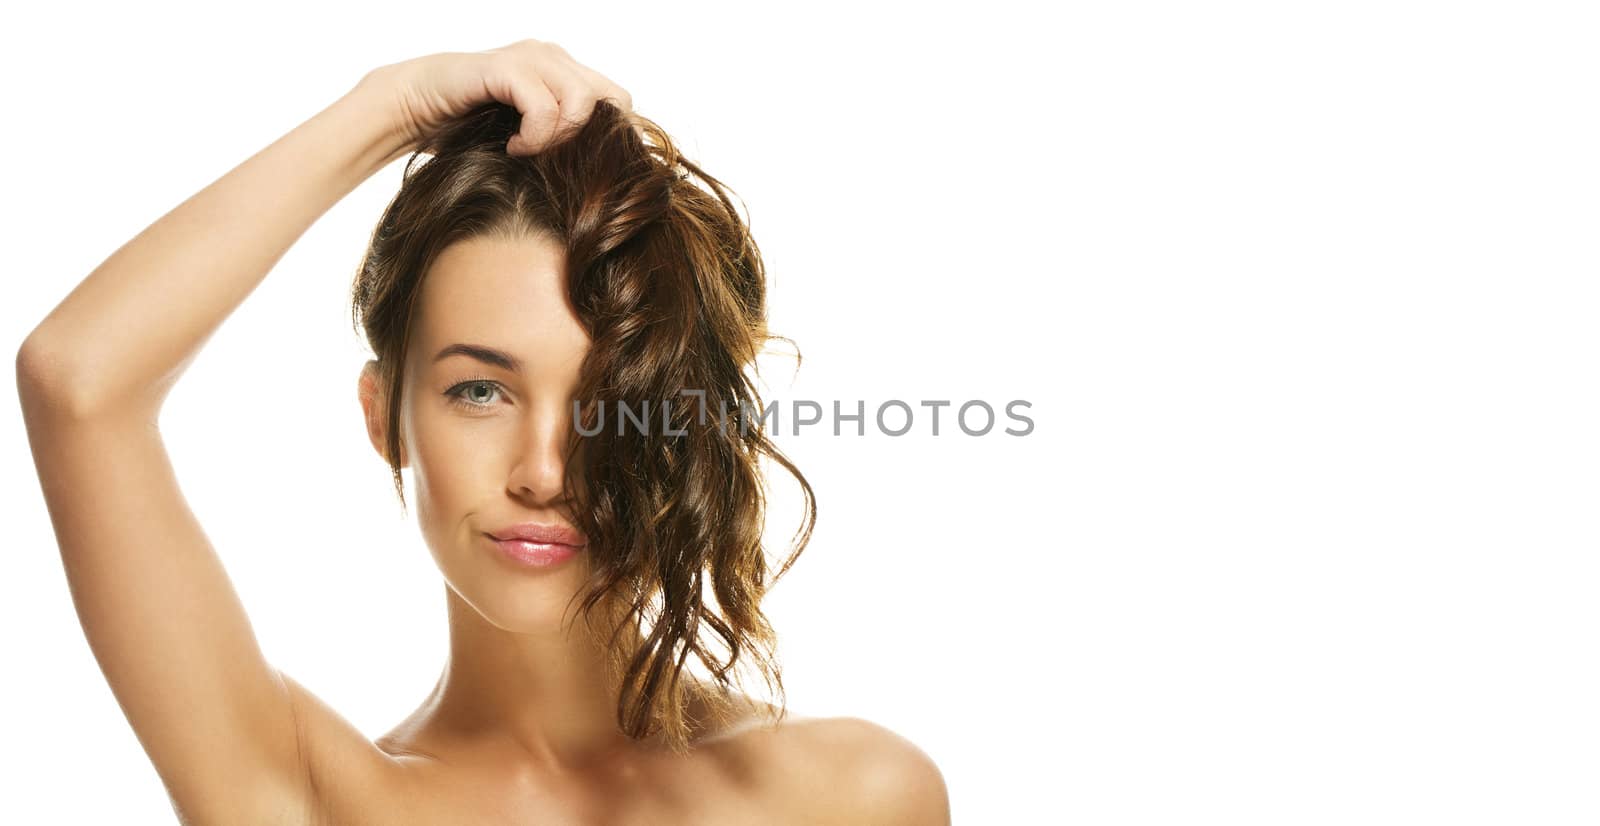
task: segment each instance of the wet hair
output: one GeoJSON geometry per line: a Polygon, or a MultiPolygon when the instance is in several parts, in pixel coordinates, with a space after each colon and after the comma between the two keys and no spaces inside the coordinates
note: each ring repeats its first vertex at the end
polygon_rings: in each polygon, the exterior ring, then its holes
{"type": "Polygon", "coordinates": [[[424,276],[443,249],[466,238],[548,236],[566,250],[566,292],[592,343],[580,370],[578,418],[567,448],[564,489],[575,523],[588,538],[592,578],[575,597],[587,622],[598,604],[611,626],[612,676],[620,687],[617,719],[620,731],[639,741],[652,738],[682,752],[691,734],[691,694],[713,715],[731,720],[732,687],[743,684],[741,670],[754,669],[780,704],[757,708],[775,724],[785,713],[774,631],[758,604],[809,542],[816,515],[814,494],[804,476],[743,411],[763,411],[756,358],[775,337],[766,328],[766,275],[760,252],[727,187],[682,155],[655,122],[601,100],[581,129],[536,155],[510,156],[503,147],[521,123],[517,109],[497,102],[483,105],[419,141],[406,165],[402,184],[371,236],[352,289],[352,318],[374,353],[380,384],[387,388],[387,460],[403,510],[405,498],[399,462],[404,367],[424,276]],[[789,555],[773,573],[762,545],[766,511],[762,457],[770,458],[799,481],[805,511],[789,555]],[[649,428],[610,426],[619,402],[638,412],[649,402],[649,428]],[[706,697],[693,679],[680,679],[692,652],[714,680],[706,697]],[[662,426],[662,401],[672,399],[670,428],[662,426]],[[698,401],[680,390],[704,390],[704,416],[698,401]],[[707,576],[714,605],[705,599],[707,576]]]}

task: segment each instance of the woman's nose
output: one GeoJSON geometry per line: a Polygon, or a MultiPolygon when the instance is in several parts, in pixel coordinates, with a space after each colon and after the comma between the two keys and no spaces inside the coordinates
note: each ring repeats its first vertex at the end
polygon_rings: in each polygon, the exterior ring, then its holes
{"type": "Polygon", "coordinates": [[[568,442],[564,420],[550,411],[541,411],[523,431],[525,435],[515,454],[508,480],[509,492],[535,506],[553,505],[562,498],[565,466],[565,452],[568,442]]]}

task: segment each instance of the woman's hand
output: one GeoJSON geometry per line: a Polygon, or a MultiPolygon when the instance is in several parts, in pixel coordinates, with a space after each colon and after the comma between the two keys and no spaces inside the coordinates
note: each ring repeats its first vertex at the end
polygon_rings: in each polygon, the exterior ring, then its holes
{"type": "Polygon", "coordinates": [[[631,111],[631,95],[613,81],[574,60],[562,47],[550,42],[527,39],[493,50],[469,53],[437,53],[377,68],[362,81],[379,85],[394,96],[396,125],[411,149],[445,123],[491,100],[514,106],[522,115],[519,131],[506,145],[509,155],[532,155],[560,141],[588,119],[598,99],[608,99],[624,111],[631,111]]]}

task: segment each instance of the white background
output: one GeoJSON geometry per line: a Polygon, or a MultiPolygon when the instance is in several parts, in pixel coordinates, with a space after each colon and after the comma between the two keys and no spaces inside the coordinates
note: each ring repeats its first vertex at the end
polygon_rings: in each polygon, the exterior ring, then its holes
{"type": "MultiPolygon", "coordinates": [[[[818,490],[820,520],[813,544],[769,598],[793,711],[873,719],[919,744],[944,770],[957,823],[1170,824],[1592,824],[1600,820],[1598,339],[1596,25],[1584,4],[1438,2],[978,4],[969,7],[391,3],[41,6],[13,10],[0,38],[5,94],[4,286],[0,341],[12,349],[83,276],[153,220],[332,101],[372,67],[432,52],[484,50],[525,37],[553,40],[632,91],[636,105],[744,198],[771,271],[771,327],[797,341],[805,358],[794,381],[781,357],[766,365],[774,399],[1032,401],[1033,434],[968,437],[945,422],[939,435],[836,437],[824,426],[779,439],[818,490]]],[[[365,238],[401,178],[398,162],[343,199],[306,234],[204,349],[171,396],[161,424],[186,496],[224,560],[269,657],[373,737],[388,731],[431,690],[445,653],[442,581],[362,430],[355,380],[367,353],[349,326],[347,293],[365,238]]],[[[0,492],[4,507],[5,821],[20,823],[172,823],[167,796],[98,670],[74,614],[14,396],[0,404],[0,492]]],[[[769,537],[779,549],[798,522],[792,499],[780,499],[769,537]]]]}

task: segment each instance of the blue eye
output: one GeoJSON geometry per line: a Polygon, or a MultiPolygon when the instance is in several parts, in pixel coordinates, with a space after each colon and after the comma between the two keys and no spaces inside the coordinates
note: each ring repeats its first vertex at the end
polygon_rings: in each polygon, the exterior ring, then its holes
{"type": "Polygon", "coordinates": [[[473,408],[481,408],[492,406],[491,402],[487,401],[481,403],[467,399],[465,393],[466,388],[486,386],[492,389],[495,394],[503,393],[497,382],[485,379],[475,379],[455,384],[443,394],[450,399],[452,404],[473,408]]]}

